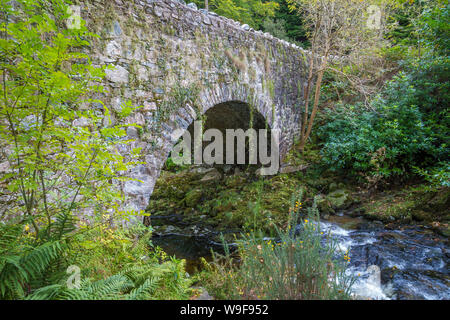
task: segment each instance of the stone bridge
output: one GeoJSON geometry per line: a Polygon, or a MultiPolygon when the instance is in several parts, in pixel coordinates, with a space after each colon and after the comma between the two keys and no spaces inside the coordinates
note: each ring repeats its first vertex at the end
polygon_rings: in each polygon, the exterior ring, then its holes
{"type": "Polygon", "coordinates": [[[187,129],[191,123],[209,110],[209,114],[217,114],[216,121],[231,119],[242,120],[238,113],[233,115],[240,108],[246,108],[256,113],[273,129],[281,129],[279,154],[281,158],[286,154],[300,128],[301,108],[304,84],[307,72],[306,52],[297,46],[250,28],[237,22],[204,10],[199,10],[192,4],[187,5],[182,1],[160,0],[109,0],[105,1],[90,0],[74,2],[81,6],[81,14],[90,30],[101,36],[91,44],[90,53],[95,64],[112,66],[106,73],[104,84],[107,93],[100,97],[113,111],[110,117],[104,119],[105,127],[120,121],[137,124],[140,128],[129,126],[126,134],[135,140],[130,146],[121,146],[120,151],[125,156],[135,147],[141,147],[144,164],[133,169],[130,174],[141,181],[127,181],[122,186],[123,193],[130,196],[129,209],[144,210],[147,205],[160,171],[179,136],[174,136],[173,132],[187,129]],[[118,116],[127,101],[143,107],[124,119],[118,116]]]}

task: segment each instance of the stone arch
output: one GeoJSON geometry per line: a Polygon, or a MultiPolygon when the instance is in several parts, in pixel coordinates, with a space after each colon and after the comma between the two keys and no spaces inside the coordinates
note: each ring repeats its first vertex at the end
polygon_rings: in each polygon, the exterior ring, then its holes
{"type": "Polygon", "coordinates": [[[218,104],[230,101],[238,101],[249,104],[265,118],[273,129],[280,129],[280,157],[286,154],[300,128],[301,108],[308,69],[308,52],[295,45],[249,28],[237,22],[204,10],[198,10],[176,0],[134,1],[112,1],[107,7],[99,1],[89,0],[83,2],[81,12],[89,27],[104,35],[95,41],[89,49],[93,62],[99,65],[109,65],[103,84],[105,88],[104,98],[115,112],[120,112],[124,101],[130,101],[134,106],[144,106],[125,119],[114,116],[105,115],[104,126],[119,122],[140,125],[144,130],[128,127],[127,134],[130,139],[137,139],[130,145],[118,145],[119,152],[126,157],[134,147],[141,147],[143,163],[130,170],[129,177],[141,180],[120,182],[123,193],[129,197],[122,207],[127,210],[142,210],[146,208],[160,170],[181,133],[197,118],[218,104]],[[154,118],[160,107],[159,103],[170,98],[171,91],[179,85],[186,89],[194,84],[202,89],[197,100],[198,109],[192,105],[183,105],[162,122],[154,118]],[[99,22],[98,16],[104,15],[106,10],[109,18],[99,22]],[[181,132],[177,137],[174,131],[181,132]]]}
{"type": "Polygon", "coordinates": [[[139,165],[131,170],[130,177],[141,181],[130,180],[124,183],[123,190],[126,195],[131,197],[131,202],[127,204],[129,209],[140,211],[147,208],[151,194],[162,169],[174,146],[178,140],[187,129],[191,123],[212,108],[218,105],[225,104],[231,102],[237,102],[243,105],[249,105],[269,123],[270,129],[279,128],[277,112],[268,96],[255,95],[247,85],[223,84],[204,89],[198,94],[198,104],[202,108],[196,111],[194,107],[190,105],[183,106],[170,116],[170,119],[161,125],[162,130],[160,134],[161,137],[162,147],[158,152],[150,152],[144,156],[144,164],[139,165]]]}

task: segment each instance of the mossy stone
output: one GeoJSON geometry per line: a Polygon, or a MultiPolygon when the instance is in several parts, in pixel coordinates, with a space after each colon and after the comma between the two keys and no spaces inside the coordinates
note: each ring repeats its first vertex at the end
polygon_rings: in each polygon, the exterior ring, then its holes
{"type": "Polygon", "coordinates": [[[191,208],[196,206],[199,202],[200,201],[203,194],[202,190],[200,189],[193,189],[186,194],[185,201],[186,206],[191,207],[191,208]]]}
{"type": "Polygon", "coordinates": [[[335,213],[335,212],[327,198],[321,195],[319,195],[315,197],[316,204],[321,214],[327,215],[335,213]]]}
{"type": "Polygon", "coordinates": [[[349,191],[344,189],[338,189],[326,195],[326,198],[330,203],[333,209],[343,209],[349,206],[352,202],[352,200],[351,195],[349,191]]]}

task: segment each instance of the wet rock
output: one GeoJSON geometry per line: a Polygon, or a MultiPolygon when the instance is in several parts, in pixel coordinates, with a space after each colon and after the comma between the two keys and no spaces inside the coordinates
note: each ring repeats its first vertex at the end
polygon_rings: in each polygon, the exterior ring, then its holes
{"type": "Polygon", "coordinates": [[[338,187],[337,183],[333,182],[329,185],[329,190],[327,191],[331,192],[335,191],[339,188],[338,187]]]}
{"type": "Polygon", "coordinates": [[[122,32],[120,25],[118,21],[114,21],[113,30],[115,36],[119,36],[123,33],[122,32]]]}
{"type": "Polygon", "coordinates": [[[355,209],[348,212],[347,213],[349,216],[354,217],[359,217],[363,215],[364,215],[364,214],[366,210],[364,207],[358,207],[360,208],[355,208],[355,209]]]}
{"type": "Polygon", "coordinates": [[[429,213],[422,210],[415,210],[411,213],[413,218],[418,221],[427,221],[431,219],[432,219],[432,214],[429,213]]]}

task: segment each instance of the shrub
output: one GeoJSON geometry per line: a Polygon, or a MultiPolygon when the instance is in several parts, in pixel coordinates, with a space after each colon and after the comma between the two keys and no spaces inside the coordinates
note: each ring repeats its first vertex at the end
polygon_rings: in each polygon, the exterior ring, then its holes
{"type": "Polygon", "coordinates": [[[185,276],[184,261],[169,257],[157,247],[151,250],[150,231],[142,225],[135,225],[127,229],[120,227],[112,229],[105,224],[99,224],[94,227],[83,227],[75,234],[62,240],[37,242],[27,225],[16,224],[12,225],[0,225],[0,299],[168,299],[187,299],[190,292],[189,288],[191,281],[185,276]],[[79,266],[80,287],[68,287],[70,266],[79,266]]]}
{"type": "Polygon", "coordinates": [[[420,175],[424,177],[427,182],[433,187],[450,187],[450,164],[447,160],[447,162],[438,163],[435,167],[428,169],[415,168],[416,172],[420,175]]]}
{"type": "Polygon", "coordinates": [[[315,204],[307,210],[307,218],[301,221],[299,232],[295,232],[301,207],[302,191],[292,201],[291,210],[292,214],[288,226],[283,230],[278,230],[278,240],[263,237],[262,232],[254,232],[246,234],[238,243],[237,258],[233,258],[227,246],[223,257],[215,253],[215,260],[212,264],[208,264],[208,270],[203,274],[209,284],[208,289],[219,298],[250,299],[346,299],[350,298],[350,289],[354,279],[345,273],[348,258],[347,254],[342,258],[333,239],[329,235],[325,240],[318,223],[319,215],[315,204]]]}

